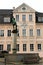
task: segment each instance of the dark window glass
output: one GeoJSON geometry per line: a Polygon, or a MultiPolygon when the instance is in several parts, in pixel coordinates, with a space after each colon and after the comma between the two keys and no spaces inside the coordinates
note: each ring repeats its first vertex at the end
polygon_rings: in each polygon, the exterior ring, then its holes
{"type": "Polygon", "coordinates": [[[17,44],[17,51],[19,51],[19,44],[17,44]]]}
{"type": "Polygon", "coordinates": [[[30,29],[30,33],[29,31],[31,37],[32,35],[33,37],[33,29],[30,29]]]}
{"type": "Polygon", "coordinates": [[[23,6],[22,10],[26,10],[25,6],[24,8],[23,6]]]}
{"type": "Polygon", "coordinates": [[[38,49],[40,52],[41,48],[41,44],[38,44],[38,49]]]}
{"type": "Polygon", "coordinates": [[[0,36],[4,36],[4,30],[0,30],[0,36]]]}
{"type": "Polygon", "coordinates": [[[40,29],[37,29],[37,36],[40,36],[40,29]]]}
{"type": "Polygon", "coordinates": [[[19,15],[16,15],[16,21],[19,21],[19,15]]]}
{"type": "Polygon", "coordinates": [[[29,15],[29,21],[32,21],[32,15],[29,15]]]}
{"type": "Polygon", "coordinates": [[[26,21],[26,15],[22,15],[22,21],[26,21]]]}
{"type": "Polygon", "coordinates": [[[17,36],[19,36],[19,30],[17,28],[17,36]]]}
{"type": "Polygon", "coordinates": [[[23,44],[23,51],[26,51],[26,44],[23,44]]]}
{"type": "Polygon", "coordinates": [[[43,22],[43,17],[38,17],[38,21],[41,22],[43,22]]]}
{"type": "Polygon", "coordinates": [[[11,30],[8,30],[8,36],[11,36],[11,30]]]}
{"type": "Polygon", "coordinates": [[[0,50],[3,50],[3,45],[0,45],[0,50]]]}
{"type": "Polygon", "coordinates": [[[30,44],[30,51],[34,51],[34,44],[30,44]]]}
{"type": "Polygon", "coordinates": [[[11,51],[11,44],[7,44],[7,50],[10,51],[11,51]]]}
{"type": "Polygon", "coordinates": [[[26,29],[22,29],[22,35],[25,36],[26,36],[26,29]]]}

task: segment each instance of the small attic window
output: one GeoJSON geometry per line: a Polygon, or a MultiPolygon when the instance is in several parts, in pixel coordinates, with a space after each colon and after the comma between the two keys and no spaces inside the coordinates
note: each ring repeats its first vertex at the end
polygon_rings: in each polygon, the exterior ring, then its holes
{"type": "Polygon", "coordinates": [[[26,10],[25,6],[24,8],[23,6],[22,10],[26,10]]]}

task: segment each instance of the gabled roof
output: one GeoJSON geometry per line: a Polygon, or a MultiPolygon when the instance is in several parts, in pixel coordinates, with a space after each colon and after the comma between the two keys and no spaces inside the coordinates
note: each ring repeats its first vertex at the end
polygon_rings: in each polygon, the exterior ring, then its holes
{"type": "Polygon", "coordinates": [[[24,3],[22,4],[15,9],[16,13],[19,9],[20,11],[22,7],[27,7],[28,13],[30,9],[31,12],[35,12],[35,10],[26,4],[24,3]]]}
{"type": "Polygon", "coordinates": [[[11,9],[0,9],[0,14],[8,14],[12,13],[13,10],[11,9]]]}
{"type": "Polygon", "coordinates": [[[10,17],[10,20],[12,15],[13,15],[12,11],[14,10],[10,9],[0,9],[0,24],[2,24],[7,23],[5,24],[9,23],[8,24],[11,22],[4,22],[4,17],[10,17]]]}

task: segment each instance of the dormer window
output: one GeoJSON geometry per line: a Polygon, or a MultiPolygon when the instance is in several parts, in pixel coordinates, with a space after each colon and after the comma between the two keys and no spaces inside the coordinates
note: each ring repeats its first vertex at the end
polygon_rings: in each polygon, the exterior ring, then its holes
{"type": "Polygon", "coordinates": [[[38,17],[38,21],[41,22],[43,22],[43,17],[38,17]]]}
{"type": "Polygon", "coordinates": [[[23,6],[22,10],[26,10],[25,6],[24,8],[23,6]]]}
{"type": "Polygon", "coordinates": [[[10,17],[4,17],[4,22],[10,22],[10,17]]]}

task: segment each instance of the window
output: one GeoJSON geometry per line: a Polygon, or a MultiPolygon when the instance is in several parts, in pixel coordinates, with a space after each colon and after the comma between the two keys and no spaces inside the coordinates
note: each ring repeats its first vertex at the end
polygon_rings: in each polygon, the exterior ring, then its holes
{"type": "Polygon", "coordinates": [[[43,18],[42,16],[42,20],[43,22],[43,18]]]}
{"type": "Polygon", "coordinates": [[[7,44],[7,50],[10,51],[11,51],[11,44],[7,44]]]}
{"type": "Polygon", "coordinates": [[[8,36],[11,36],[11,30],[8,30],[8,36]]]}
{"type": "Polygon", "coordinates": [[[10,22],[10,17],[4,17],[4,22],[10,22]]]}
{"type": "Polygon", "coordinates": [[[32,15],[29,15],[29,21],[32,21],[32,15]]]}
{"type": "Polygon", "coordinates": [[[0,36],[4,36],[4,30],[0,30],[0,36]]]}
{"type": "Polygon", "coordinates": [[[30,29],[30,36],[33,36],[33,29],[30,29]]]}
{"type": "Polygon", "coordinates": [[[26,51],[26,44],[23,44],[23,51],[26,51]]]}
{"type": "Polygon", "coordinates": [[[40,29],[37,29],[37,36],[40,36],[40,29]]]}
{"type": "Polygon", "coordinates": [[[26,15],[22,15],[22,21],[26,21],[26,15]]]}
{"type": "Polygon", "coordinates": [[[3,50],[3,45],[0,45],[0,50],[3,50]]]}
{"type": "Polygon", "coordinates": [[[34,44],[30,44],[30,51],[34,51],[34,44]]]}
{"type": "Polygon", "coordinates": [[[25,6],[24,8],[23,6],[22,10],[26,10],[25,6]]]}
{"type": "Polygon", "coordinates": [[[22,35],[25,36],[26,36],[26,29],[23,29],[22,31],[22,35]]]}
{"type": "Polygon", "coordinates": [[[17,28],[17,36],[19,36],[19,30],[17,28]]]}
{"type": "Polygon", "coordinates": [[[41,44],[38,44],[38,49],[40,52],[41,48],[41,44]]]}
{"type": "Polygon", "coordinates": [[[41,17],[38,17],[38,21],[41,21],[41,17]]]}
{"type": "Polygon", "coordinates": [[[19,51],[19,44],[17,44],[17,51],[19,51]]]}
{"type": "Polygon", "coordinates": [[[16,15],[16,21],[19,21],[19,15],[16,15]]]}
{"type": "Polygon", "coordinates": [[[41,22],[42,21],[43,23],[43,17],[38,17],[38,21],[41,22]]]}

